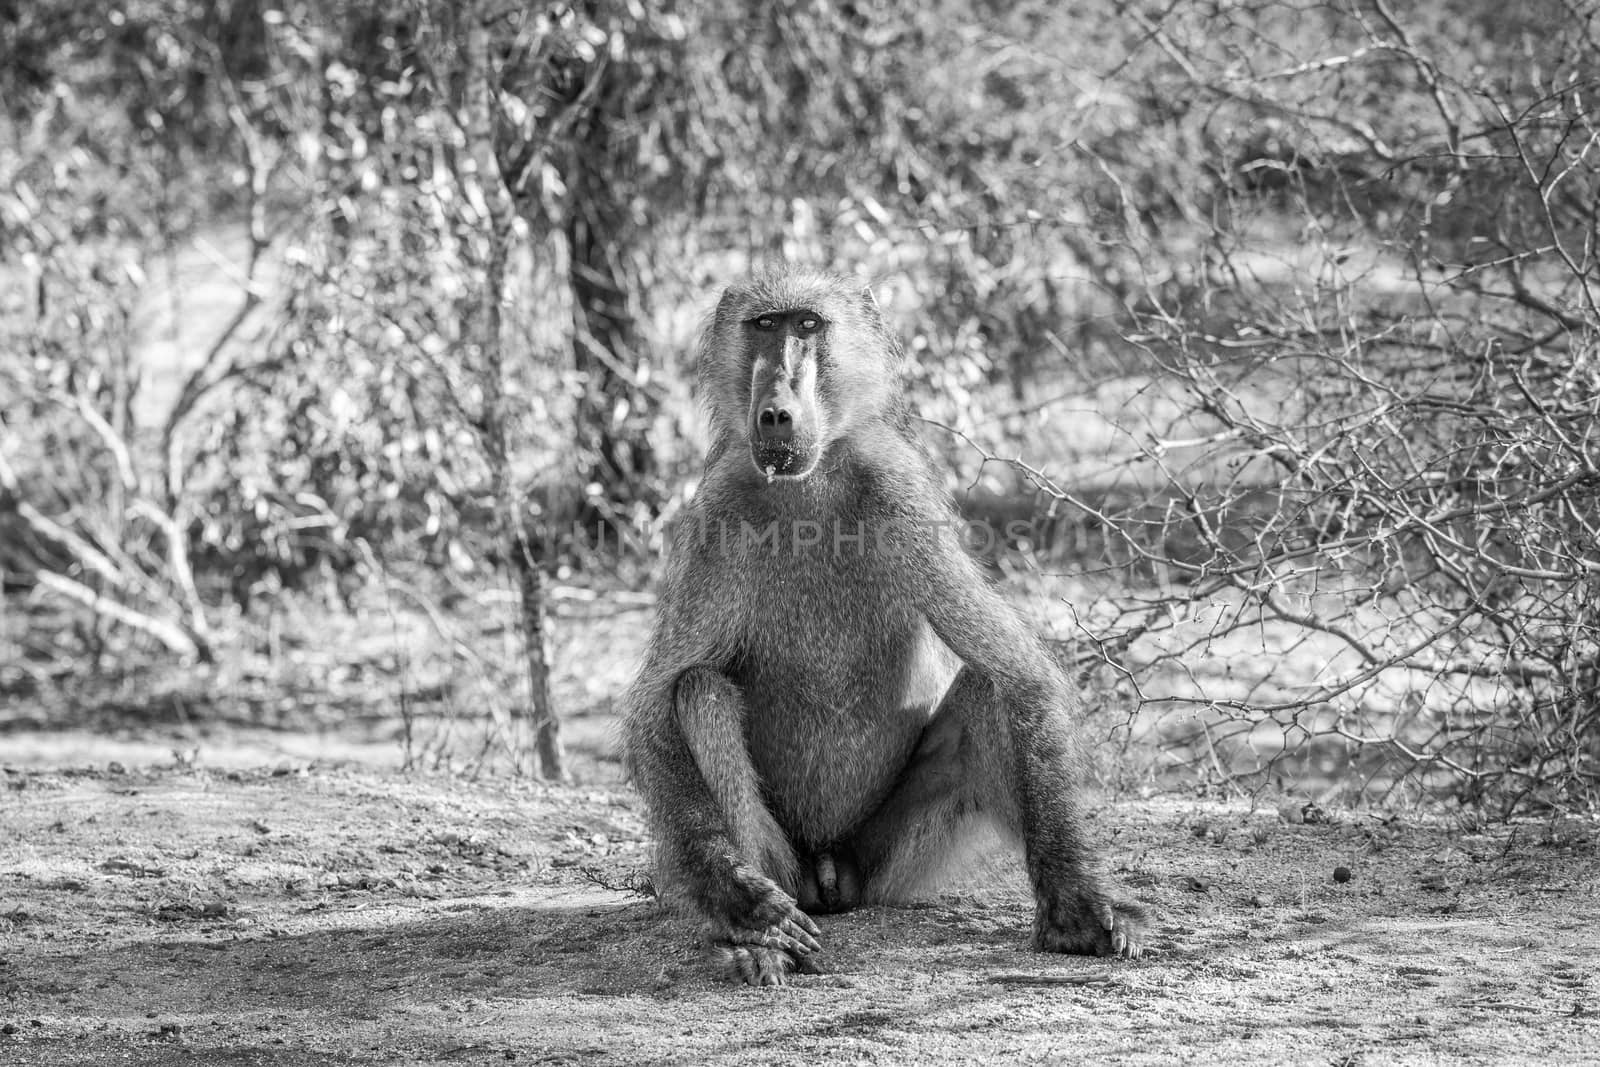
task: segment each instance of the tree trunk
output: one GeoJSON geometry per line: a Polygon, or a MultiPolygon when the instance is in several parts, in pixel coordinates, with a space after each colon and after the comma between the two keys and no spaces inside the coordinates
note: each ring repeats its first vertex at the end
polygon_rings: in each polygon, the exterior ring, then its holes
{"type": "Polygon", "coordinates": [[[565,780],[567,776],[564,753],[550,689],[549,646],[543,572],[525,527],[518,527],[512,562],[517,579],[521,612],[520,624],[525,645],[531,695],[530,716],[533,733],[534,756],[541,776],[551,780],[565,780]]]}
{"type": "MultiPolygon", "coordinates": [[[[552,781],[568,777],[549,685],[548,643],[542,575],[521,507],[521,494],[510,469],[505,388],[506,353],[503,335],[502,309],[507,277],[509,244],[516,227],[516,212],[495,152],[487,6],[481,4],[472,12],[465,59],[466,109],[465,124],[473,165],[462,177],[475,182],[490,213],[484,221],[485,260],[478,336],[483,393],[480,429],[496,504],[499,540],[517,592],[518,616],[530,684],[526,718],[531,722],[537,774],[552,781]]],[[[523,709],[513,702],[514,716],[523,709]]]]}
{"type": "MultiPolygon", "coordinates": [[[[636,237],[630,205],[616,194],[630,185],[610,172],[628,165],[617,159],[607,132],[623,117],[611,114],[622,95],[602,85],[578,121],[568,151],[568,207],[562,222],[569,255],[569,285],[573,300],[573,363],[585,382],[574,418],[583,485],[601,485],[605,497],[586,506],[587,517],[614,527],[626,521],[637,504],[655,508],[657,458],[647,435],[654,405],[644,385],[649,373],[637,326],[636,282],[627,268],[626,255],[636,237]]],[[[628,67],[607,65],[590,76],[615,80],[627,76],[628,67]]]]}

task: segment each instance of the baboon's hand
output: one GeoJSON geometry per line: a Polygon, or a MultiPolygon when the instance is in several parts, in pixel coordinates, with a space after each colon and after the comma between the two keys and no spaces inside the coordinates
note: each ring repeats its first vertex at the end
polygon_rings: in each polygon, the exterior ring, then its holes
{"type": "Polygon", "coordinates": [[[816,965],[809,957],[821,949],[818,926],[798,906],[795,900],[769,879],[742,865],[734,871],[726,916],[712,921],[709,933],[712,951],[730,977],[754,985],[781,985],[790,972],[816,973],[816,965]]]}
{"type": "Polygon", "coordinates": [[[1147,913],[1140,904],[1115,899],[1097,888],[1085,888],[1075,892],[1064,892],[1051,901],[1041,900],[1037,907],[1034,929],[1034,943],[1037,950],[1076,954],[1138,958],[1145,950],[1144,938],[1147,913]]]}

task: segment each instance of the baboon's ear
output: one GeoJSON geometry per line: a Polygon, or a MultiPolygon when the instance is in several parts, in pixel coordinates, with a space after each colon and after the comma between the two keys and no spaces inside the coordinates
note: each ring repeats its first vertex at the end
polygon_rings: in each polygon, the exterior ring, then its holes
{"type": "Polygon", "coordinates": [[[713,316],[715,321],[725,321],[731,311],[736,299],[736,291],[739,287],[735,285],[729,285],[723,291],[719,299],[713,316]]]}
{"type": "Polygon", "coordinates": [[[864,286],[861,290],[862,305],[870,318],[875,321],[881,321],[883,316],[881,308],[870,286],[864,286]]]}

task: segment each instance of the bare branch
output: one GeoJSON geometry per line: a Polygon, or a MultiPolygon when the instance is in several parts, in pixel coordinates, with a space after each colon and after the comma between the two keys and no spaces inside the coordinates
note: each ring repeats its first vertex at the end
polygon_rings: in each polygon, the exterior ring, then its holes
{"type": "Polygon", "coordinates": [[[147,615],[101,594],[66,576],[41,569],[34,575],[41,586],[84,606],[112,621],[147,634],[155,638],[171,651],[187,659],[201,659],[201,648],[185,629],[174,623],[147,615]]]}

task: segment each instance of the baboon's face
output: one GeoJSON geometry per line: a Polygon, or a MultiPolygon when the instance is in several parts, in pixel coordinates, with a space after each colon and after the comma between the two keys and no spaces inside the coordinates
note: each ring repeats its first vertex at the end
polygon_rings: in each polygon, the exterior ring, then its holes
{"type": "Polygon", "coordinates": [[[708,325],[700,359],[700,384],[715,423],[717,438],[728,445],[746,444],[753,467],[770,482],[803,479],[817,471],[831,450],[881,420],[898,392],[899,352],[869,291],[839,276],[787,269],[728,287],[708,325]]]}
{"type": "Polygon", "coordinates": [[[749,402],[747,427],[751,456],[756,468],[769,478],[804,478],[816,468],[826,434],[823,409],[818,401],[818,381],[826,354],[829,323],[818,310],[800,309],[758,311],[742,323],[747,352],[751,353],[749,402]]]}

